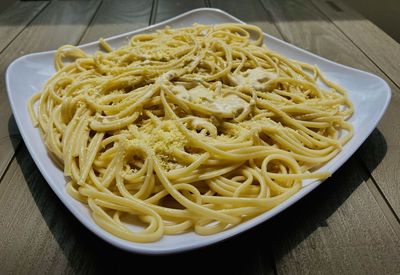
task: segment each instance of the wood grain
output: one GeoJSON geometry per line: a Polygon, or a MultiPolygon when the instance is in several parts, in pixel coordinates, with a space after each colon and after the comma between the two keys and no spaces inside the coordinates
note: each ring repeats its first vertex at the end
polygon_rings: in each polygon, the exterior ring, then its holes
{"type": "Polygon", "coordinates": [[[41,175],[31,158],[24,144],[17,153],[0,185],[0,230],[1,234],[0,251],[0,274],[59,274],[72,273],[79,270],[88,270],[86,264],[95,262],[86,260],[92,256],[86,253],[88,235],[60,202],[41,175]],[[71,237],[75,232],[75,238],[71,237]]]}
{"type": "Polygon", "coordinates": [[[321,11],[348,37],[381,69],[399,88],[400,86],[400,71],[399,67],[400,61],[400,44],[384,32],[370,21],[365,19],[363,16],[340,0],[331,0],[339,9],[334,9],[328,1],[324,1],[312,0],[313,4],[321,11]]]}
{"type": "Polygon", "coordinates": [[[207,248],[181,254],[155,257],[144,256],[125,252],[110,245],[99,239],[80,224],[61,203],[39,172],[23,144],[13,160],[0,186],[0,208],[8,211],[0,211],[0,230],[1,234],[0,251],[0,274],[41,274],[41,270],[48,274],[101,274],[131,271],[130,273],[139,272],[145,270],[151,274],[209,274],[211,269],[212,274],[273,274],[273,270],[269,269],[273,257],[261,260],[257,255],[259,244],[259,236],[269,233],[263,228],[255,228],[237,237],[207,248]]]}
{"type": "MultiPolygon", "coordinates": [[[[64,2],[60,2],[56,1],[51,3],[30,25],[21,32],[18,36],[0,55],[0,73],[4,75],[6,68],[11,61],[23,55],[34,52],[55,49],[64,44],[76,44],[82,35],[100,2],[99,1],[77,2],[72,1],[64,2]]],[[[0,179],[3,174],[14,153],[14,148],[17,148],[21,140],[18,130],[15,124],[7,97],[5,85],[3,76],[0,79],[0,117],[4,120],[0,125],[0,179]]]]}
{"type": "MultiPolygon", "coordinates": [[[[400,270],[400,239],[398,222],[392,223],[394,217],[386,205],[379,205],[370,189],[370,185],[374,186],[366,174],[354,173],[354,170],[360,170],[358,161],[353,158],[330,179],[325,182],[308,196],[273,221],[275,236],[273,245],[278,274],[398,274],[400,270]],[[386,213],[391,216],[388,220],[386,213]]],[[[382,197],[378,195],[377,200],[382,201],[382,197]]]]}
{"type": "Polygon", "coordinates": [[[352,9],[342,1],[338,0],[333,1],[340,9],[340,11],[332,9],[325,1],[313,1],[314,5],[324,13],[345,35],[349,37],[356,46],[368,56],[368,57],[382,72],[370,64],[363,68],[379,75],[389,82],[392,90],[392,100],[384,117],[378,126],[378,130],[373,133],[362,146],[358,155],[364,162],[367,168],[376,180],[381,190],[392,206],[398,217],[400,217],[400,187],[398,183],[400,182],[400,148],[399,143],[400,127],[397,121],[400,116],[400,111],[398,107],[400,103],[399,92],[400,94],[400,45],[376,26],[352,9]],[[376,161],[383,153],[387,153],[380,164],[376,168],[376,161]]]}
{"type": "MultiPolygon", "coordinates": [[[[241,274],[273,274],[272,254],[264,254],[264,259],[258,255],[258,236],[265,233],[254,229],[236,238],[227,241],[218,245],[183,254],[160,257],[147,257],[124,252],[107,244],[96,237],[76,221],[56,197],[38,171],[23,144],[12,162],[0,187],[0,199],[7,196],[8,200],[0,200],[0,208],[3,203],[12,205],[12,211],[1,213],[0,229],[7,241],[0,245],[0,261],[9,261],[4,269],[11,272],[20,271],[26,271],[27,266],[32,266],[32,270],[47,270],[51,273],[103,273],[108,271],[141,270],[151,268],[152,273],[162,273],[187,274],[187,266],[196,273],[205,274],[209,272],[211,267],[214,273],[241,274]],[[32,223],[38,230],[34,244],[30,245],[28,240],[32,234],[32,223]],[[43,250],[49,251],[54,257],[45,260],[39,253],[43,250]],[[21,262],[22,270],[16,267],[16,261],[17,255],[22,255],[25,259],[21,262]],[[27,227],[17,228],[22,216],[27,227]],[[223,264],[227,259],[238,264],[223,264]],[[18,184],[13,183],[18,180],[18,184]]],[[[96,16],[91,27],[87,30],[86,35],[92,35],[92,28],[101,17],[96,16]]],[[[103,13],[101,6],[98,13],[113,17],[111,13],[103,13]]],[[[106,31],[104,35],[109,36],[106,31]]]]}
{"type": "Polygon", "coordinates": [[[211,6],[225,11],[247,23],[255,25],[261,28],[265,32],[271,35],[280,38],[282,38],[273,22],[268,10],[265,9],[258,0],[240,1],[211,0],[210,2],[211,6]]]}
{"type": "MultiPolygon", "coordinates": [[[[330,179],[306,198],[275,218],[239,236],[214,246],[183,254],[159,257],[148,257],[124,252],[107,244],[85,229],[60,202],[38,171],[23,144],[19,148],[0,184],[0,273],[56,273],[93,274],[128,270],[134,272],[151,266],[151,273],[206,274],[210,272],[225,274],[274,274],[276,261],[276,271],[281,274],[356,273],[381,273],[394,274],[400,272],[400,226],[381,193],[391,191],[396,183],[392,177],[397,175],[396,165],[381,167],[384,161],[395,161],[398,148],[395,136],[387,138],[397,130],[396,126],[391,125],[394,130],[387,129],[398,115],[395,106],[391,106],[388,111],[389,119],[374,132],[358,154],[370,170],[379,171],[377,179],[379,189],[371,180],[356,158],[352,158],[330,179]],[[387,182],[378,181],[379,176],[386,178],[387,182]],[[388,153],[383,153],[387,145],[388,153]]],[[[356,47],[313,6],[298,0],[276,2],[269,0],[262,2],[269,12],[263,15],[264,9],[255,1],[250,3],[216,0],[211,3],[244,20],[250,20],[274,36],[281,37],[280,33],[290,42],[342,63],[378,73],[378,68],[356,47]],[[271,13],[278,29],[272,24],[271,13]]],[[[20,50],[26,52],[58,47],[57,42],[69,40],[77,44],[97,7],[97,3],[83,11],[75,6],[74,14],[78,13],[86,19],[68,19],[62,16],[63,12],[54,8],[49,12],[50,7],[66,8],[54,1],[18,38],[18,43],[13,42],[0,57],[0,70],[4,70],[7,63],[19,55],[20,50]],[[40,44],[39,40],[45,40],[44,32],[56,37],[40,44]],[[50,27],[60,20],[59,27],[50,27]],[[54,18],[47,22],[44,15],[54,18]]],[[[108,36],[134,29],[149,22],[149,2],[115,4],[104,1],[80,42],[95,40],[100,36],[108,36]]],[[[153,13],[153,21],[158,22],[198,6],[199,2],[189,1],[166,2],[155,1],[157,9],[153,13]]],[[[13,153],[12,140],[17,147],[21,138],[10,139],[10,135],[17,132],[11,118],[8,128],[0,123],[0,166],[9,162],[13,153]],[[2,152],[9,153],[7,158],[2,152]]],[[[0,115],[10,116],[9,107],[1,105],[0,115]]],[[[74,5],[85,5],[81,2],[65,2],[74,5]]],[[[5,100],[4,95],[0,92],[0,104],[5,100]]],[[[394,193],[390,199],[394,200],[399,193],[394,193]]],[[[394,104],[400,103],[396,96],[394,104]]]]}
{"type": "MultiPolygon", "coordinates": [[[[265,32],[278,38],[282,38],[275,25],[269,13],[260,2],[256,0],[244,1],[234,1],[212,0],[210,2],[210,6],[214,8],[218,8],[227,12],[247,23],[257,25],[265,32]]],[[[253,274],[258,274],[264,270],[267,273],[273,273],[275,268],[275,263],[271,260],[272,248],[267,237],[271,232],[268,223],[262,227],[255,236],[258,240],[257,250],[248,253],[259,258],[259,264],[260,268],[253,274]]],[[[249,268],[252,265],[246,264],[249,268]]]]}
{"type": "MultiPolygon", "coordinates": [[[[315,194],[305,199],[306,207],[297,207],[289,214],[277,218],[276,227],[277,234],[285,232],[275,244],[277,269],[279,273],[320,273],[343,272],[347,273],[357,271],[361,274],[363,270],[372,273],[387,269],[388,273],[398,271],[399,267],[396,263],[399,259],[392,254],[400,255],[400,250],[398,246],[399,234],[399,225],[389,206],[371,181],[366,181],[368,176],[356,160],[354,159],[345,164],[342,170],[323,186],[331,191],[317,191],[317,193],[328,192],[321,199],[315,194]],[[357,185],[351,190],[345,190],[347,185],[357,185]],[[369,244],[372,239],[379,242],[369,244]],[[319,221],[325,225],[318,227],[319,221]],[[294,228],[292,232],[284,228],[294,228]],[[362,237],[356,238],[359,233],[362,237]],[[328,265],[323,263],[333,263],[328,265]]],[[[296,0],[278,2],[265,0],[264,5],[269,8],[279,30],[287,41],[310,51],[338,62],[376,72],[380,71],[368,60],[358,48],[353,44],[329,22],[325,21],[321,14],[312,5],[296,0]]],[[[376,159],[369,163],[377,166],[386,156],[384,154],[375,154],[376,159]]],[[[397,182],[390,178],[390,182],[379,182],[379,186],[393,185],[397,182]]],[[[385,152],[387,148],[383,147],[374,149],[385,152]]],[[[380,132],[376,131],[373,135],[376,139],[380,132]]]]}
{"type": "Polygon", "coordinates": [[[278,3],[268,0],[262,0],[265,5],[269,7],[280,32],[284,35],[286,40],[298,46],[334,61],[353,67],[376,74],[385,80],[389,85],[392,91],[392,98],[387,111],[378,125],[377,130],[368,138],[357,152],[357,155],[367,168],[372,175],[398,217],[400,216],[400,184],[400,148],[398,138],[400,135],[400,124],[396,122],[400,116],[400,90],[369,58],[335,26],[310,3],[308,2],[301,3],[297,0],[286,0],[278,3]]]}
{"type": "Polygon", "coordinates": [[[9,8],[5,9],[0,12],[0,53],[25,27],[25,26],[49,3],[45,1],[25,2],[15,1],[9,8]]]}
{"type": "Polygon", "coordinates": [[[167,0],[156,0],[157,6],[156,4],[156,9],[151,23],[155,23],[163,21],[193,9],[204,7],[207,5],[201,0],[177,0],[173,1],[167,0]]]}
{"type": "Polygon", "coordinates": [[[117,1],[113,0],[104,0],[94,19],[80,42],[81,44],[97,40],[101,37],[108,37],[131,31],[137,29],[147,26],[149,24],[152,5],[152,0],[142,0],[138,1],[122,0],[117,1]]]}
{"type": "MultiPolygon", "coordinates": [[[[105,259],[102,269],[107,270],[113,267],[106,264],[109,261],[117,261],[121,263],[120,270],[133,261],[141,264],[138,265],[145,266],[149,265],[153,266],[153,272],[166,273],[172,272],[186,274],[188,273],[184,270],[177,271],[176,266],[180,266],[183,261],[188,266],[196,266],[196,273],[201,274],[206,274],[209,270],[209,265],[212,265],[215,273],[246,274],[273,274],[273,269],[272,252],[270,250],[262,255],[258,253],[258,249],[254,249],[257,245],[257,241],[258,235],[253,232],[248,232],[242,236],[219,245],[180,255],[175,255],[157,258],[158,265],[152,265],[152,260],[147,258],[121,251],[110,246],[102,242],[98,243],[100,254],[100,259],[105,259]],[[221,260],[221,254],[236,262],[240,262],[240,266],[221,265],[217,263],[221,260]],[[211,263],[206,266],[199,264],[198,259],[203,259],[200,261],[211,263]],[[245,255],[239,251],[248,251],[245,255]]],[[[161,1],[159,1],[154,15],[157,22],[170,18],[188,10],[200,7],[199,3],[192,1],[177,2],[174,5],[178,6],[178,9],[174,9],[172,4],[161,1]]],[[[105,16],[113,18],[115,10],[109,9],[106,14],[102,12],[103,7],[101,7],[96,15],[93,26],[97,25],[97,20],[102,21],[101,17],[105,16]]],[[[89,26],[86,35],[92,35],[94,28],[89,26]]],[[[103,36],[109,36],[108,29],[103,36]]],[[[143,23],[148,22],[143,17],[143,23]]],[[[137,27],[132,24],[132,30],[137,27]]]]}

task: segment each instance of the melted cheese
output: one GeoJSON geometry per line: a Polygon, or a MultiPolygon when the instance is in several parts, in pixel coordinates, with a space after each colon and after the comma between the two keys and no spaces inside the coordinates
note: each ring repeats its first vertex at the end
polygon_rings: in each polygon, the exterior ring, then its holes
{"type": "Polygon", "coordinates": [[[213,109],[220,112],[226,112],[234,114],[236,114],[249,106],[249,103],[242,99],[238,96],[233,94],[230,94],[224,97],[219,97],[209,106],[213,109]]]}
{"type": "Polygon", "coordinates": [[[245,72],[244,73],[233,76],[234,81],[235,81],[238,86],[250,86],[257,90],[264,90],[266,82],[277,77],[277,74],[271,72],[259,67],[258,67],[254,69],[250,69],[245,72]]]}
{"type": "Polygon", "coordinates": [[[191,102],[197,104],[202,104],[215,111],[235,115],[242,110],[249,107],[249,103],[244,100],[238,96],[234,94],[229,94],[224,96],[223,94],[217,93],[201,85],[199,85],[189,90],[179,84],[172,89],[176,93],[177,97],[191,102]]]}
{"type": "Polygon", "coordinates": [[[189,90],[188,90],[184,87],[180,85],[174,87],[174,90],[179,98],[195,103],[212,102],[214,99],[214,95],[212,91],[208,89],[203,86],[199,85],[189,90]]]}

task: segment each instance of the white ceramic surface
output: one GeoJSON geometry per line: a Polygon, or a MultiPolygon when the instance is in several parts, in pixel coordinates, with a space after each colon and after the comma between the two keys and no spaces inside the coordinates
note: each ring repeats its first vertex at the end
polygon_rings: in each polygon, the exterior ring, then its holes
{"type": "MultiPolygon", "coordinates": [[[[6,82],[9,98],[17,125],[28,149],[36,164],[50,186],[67,208],[90,230],[104,240],[122,249],[133,252],[148,254],[165,254],[185,251],[209,245],[236,235],[265,221],[282,211],[306,195],[319,185],[322,181],[309,181],[303,183],[303,189],[283,203],[275,208],[261,215],[224,232],[209,236],[199,236],[192,232],[174,236],[164,236],[160,241],[146,244],[129,242],[118,238],[105,231],[95,224],[86,206],[70,197],[65,190],[65,179],[62,172],[51,160],[40,137],[38,129],[33,127],[27,109],[27,103],[30,96],[41,89],[48,78],[55,72],[53,64],[54,51],[50,51],[22,56],[9,65],[6,74],[6,82]]],[[[375,127],[387,108],[391,95],[390,88],[384,80],[372,74],[338,64],[303,50],[269,35],[265,33],[265,42],[269,48],[289,57],[312,64],[316,64],[328,78],[344,87],[349,93],[351,100],[354,104],[355,112],[350,121],[354,125],[355,135],[337,156],[319,170],[334,172],[352,155],[368,136],[375,127]]],[[[112,37],[107,39],[111,46],[117,47],[127,42],[128,38],[137,33],[150,32],[168,25],[172,27],[182,27],[192,25],[193,23],[212,24],[227,22],[243,22],[221,10],[204,8],[191,11],[161,23],[131,32],[112,37]]],[[[98,50],[98,42],[79,46],[86,51],[91,52],[98,50]]]]}

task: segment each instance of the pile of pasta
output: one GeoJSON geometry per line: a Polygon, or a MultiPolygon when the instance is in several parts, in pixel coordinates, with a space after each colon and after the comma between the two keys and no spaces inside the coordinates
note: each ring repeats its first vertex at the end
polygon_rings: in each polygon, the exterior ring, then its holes
{"type": "Polygon", "coordinates": [[[226,230],[267,211],[282,203],[302,188],[302,181],[306,179],[323,179],[329,176],[329,172],[315,172],[324,164],[333,158],[353,135],[352,125],[347,121],[354,110],[345,91],[324,77],[317,67],[286,58],[263,45],[263,33],[256,26],[240,24],[197,25],[178,29],[167,28],[151,33],[134,35],[126,45],[114,50],[105,40],[100,39],[101,50],[91,55],[72,45],[61,46],[55,54],[56,73],[48,80],[42,91],[32,96],[29,107],[34,125],[39,128],[46,146],[55,162],[60,165],[69,181],[66,186],[68,194],[87,204],[96,223],[105,230],[121,238],[135,242],[155,242],[164,236],[193,231],[201,235],[209,235],[226,230]]]}

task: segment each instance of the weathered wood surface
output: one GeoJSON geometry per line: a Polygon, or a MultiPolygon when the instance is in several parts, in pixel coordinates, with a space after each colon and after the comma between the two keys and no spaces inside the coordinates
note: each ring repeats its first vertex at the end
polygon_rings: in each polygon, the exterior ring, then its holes
{"type": "Polygon", "coordinates": [[[24,2],[16,1],[11,6],[6,9],[1,10],[0,15],[0,52],[24,29],[27,24],[36,17],[39,12],[49,3],[45,1],[29,2],[24,2]]]}
{"type": "Polygon", "coordinates": [[[89,42],[96,41],[102,37],[104,38],[135,30],[149,25],[152,5],[152,0],[141,0],[137,1],[125,0],[121,0],[117,1],[113,0],[104,0],[102,3],[87,31],[80,42],[81,44],[89,42]]]}
{"type": "Polygon", "coordinates": [[[373,62],[400,88],[400,72],[399,68],[400,60],[400,44],[393,39],[371,22],[367,20],[365,20],[363,16],[349,6],[345,4],[345,1],[340,0],[324,1],[312,0],[313,4],[337,26],[357,47],[367,55],[369,59],[373,62]]]}
{"type": "Polygon", "coordinates": [[[270,9],[279,30],[289,42],[332,60],[347,65],[376,74],[386,80],[392,90],[392,99],[386,113],[375,131],[358,150],[357,155],[372,175],[378,186],[382,191],[398,217],[400,217],[400,184],[400,148],[399,144],[400,128],[400,124],[396,122],[400,116],[400,89],[382,72],[383,68],[379,67],[370,60],[359,48],[355,43],[347,37],[311,4],[303,1],[284,1],[280,2],[270,1],[263,1],[270,9]]]}
{"type": "MultiPolygon", "coordinates": [[[[55,49],[63,44],[75,44],[81,37],[100,2],[96,1],[84,2],[69,2],[54,2],[47,6],[45,10],[36,18],[22,31],[0,55],[0,71],[4,74],[7,67],[11,61],[23,55],[34,52],[55,49]]],[[[0,77],[0,116],[4,122],[0,124],[0,177],[2,176],[6,168],[14,153],[14,149],[20,144],[21,139],[13,118],[6,92],[4,77],[0,77]]]]}
{"type": "Polygon", "coordinates": [[[155,0],[154,8],[153,10],[151,23],[157,23],[173,17],[193,9],[205,7],[206,5],[205,1],[201,0],[176,0],[172,1],[168,0],[155,0]]]}
{"type": "MultiPolygon", "coordinates": [[[[368,20],[363,20],[363,17],[339,0],[332,1],[340,10],[336,11],[326,2],[313,0],[313,4],[327,16],[335,25],[354,45],[351,47],[355,50],[350,53],[349,66],[356,67],[371,72],[380,76],[387,81],[392,90],[392,99],[387,111],[377,128],[362,146],[358,153],[359,158],[363,161],[365,165],[371,174],[398,217],[400,217],[400,148],[399,144],[400,128],[398,121],[400,114],[400,44],[395,41],[368,20]],[[367,59],[362,56],[361,52],[363,52],[367,59]],[[357,52],[355,48],[361,49],[357,52]],[[358,55],[352,55],[353,52],[358,55]]],[[[344,57],[338,62],[345,62],[344,57]]]]}
{"type": "MultiPolygon", "coordinates": [[[[138,270],[151,266],[151,273],[195,273],[204,274],[208,272],[226,274],[321,274],[342,273],[363,274],[368,273],[395,274],[400,272],[400,226],[398,216],[400,212],[400,189],[397,184],[399,165],[398,125],[394,123],[399,116],[399,91],[395,84],[398,80],[396,68],[383,62],[394,54],[390,49],[372,53],[363,45],[364,41],[354,33],[349,22],[345,24],[323,3],[295,0],[274,1],[270,0],[234,1],[212,0],[208,1],[122,0],[116,1],[104,0],[100,2],[53,2],[45,7],[38,8],[37,15],[15,24],[18,31],[11,29],[13,36],[0,56],[0,71],[4,72],[8,63],[18,56],[31,52],[56,48],[64,43],[76,44],[88,42],[129,31],[170,18],[188,10],[205,6],[217,7],[249,23],[260,26],[265,32],[335,61],[375,73],[387,80],[393,90],[393,99],[387,113],[377,129],[358,151],[335,175],[298,203],[275,218],[243,234],[220,244],[184,254],[159,257],[149,257],[124,252],[107,244],[88,231],[71,215],[54,194],[38,171],[24,145],[20,145],[20,137],[11,117],[8,125],[0,124],[0,211],[0,273],[64,273],[95,274],[109,271],[138,270]],[[192,267],[189,272],[187,265],[192,267]]],[[[378,39],[381,31],[363,18],[354,15],[355,30],[370,29],[373,37],[378,39]]],[[[5,94],[3,78],[0,82],[0,116],[8,118],[11,114],[5,94]]],[[[343,8],[349,21],[354,14],[343,8]]],[[[334,1],[341,8],[342,2],[334,1]]]]}

